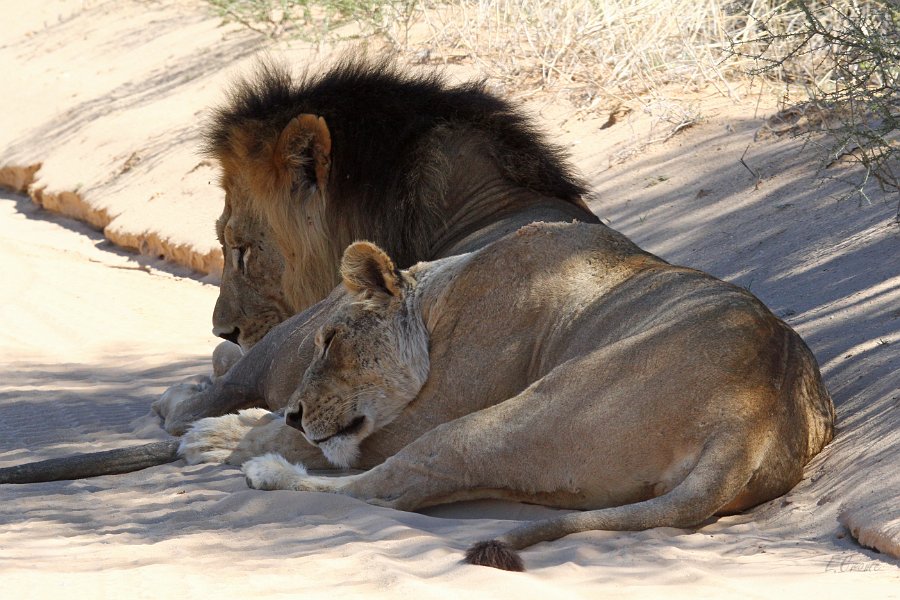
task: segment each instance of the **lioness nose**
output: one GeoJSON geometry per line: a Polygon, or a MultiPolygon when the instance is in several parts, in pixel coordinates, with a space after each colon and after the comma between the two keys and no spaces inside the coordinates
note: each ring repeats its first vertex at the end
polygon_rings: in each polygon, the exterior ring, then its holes
{"type": "Polygon", "coordinates": [[[294,428],[300,430],[298,431],[304,432],[302,424],[302,409],[295,411],[287,411],[285,415],[285,421],[287,425],[294,428]]]}

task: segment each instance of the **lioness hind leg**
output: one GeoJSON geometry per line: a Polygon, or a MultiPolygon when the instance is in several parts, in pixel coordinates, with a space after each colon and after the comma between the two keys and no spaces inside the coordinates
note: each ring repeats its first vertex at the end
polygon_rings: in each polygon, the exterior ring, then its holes
{"type": "Polygon", "coordinates": [[[445,503],[477,499],[497,499],[565,504],[576,494],[564,491],[570,478],[567,470],[557,468],[571,459],[564,445],[550,445],[537,457],[534,450],[539,440],[552,439],[555,434],[553,420],[534,417],[549,405],[540,391],[530,388],[514,398],[443,424],[427,432],[379,465],[350,479],[333,484],[329,490],[382,506],[403,510],[412,510],[445,503]],[[566,501],[557,502],[558,498],[567,494],[566,501]]]}
{"type": "MultiPolygon", "coordinates": [[[[317,477],[306,474],[302,466],[292,464],[279,456],[271,455],[248,461],[243,467],[249,486],[258,489],[280,489],[340,493],[377,505],[403,510],[413,510],[428,506],[463,500],[488,498],[518,500],[533,500],[533,472],[535,465],[521,465],[517,459],[523,455],[525,446],[533,445],[534,437],[546,434],[536,430],[525,414],[530,413],[527,400],[517,397],[500,404],[465,416],[432,429],[374,468],[358,475],[339,477],[317,477]],[[495,432],[494,439],[484,440],[485,432],[495,432]]],[[[559,457],[547,457],[548,464],[557,461],[559,457]]],[[[536,470],[547,471],[546,465],[538,465],[536,470]]],[[[307,467],[318,468],[306,462],[307,467]]]]}
{"type": "Polygon", "coordinates": [[[610,430],[602,429],[603,420],[582,419],[560,435],[560,423],[542,412],[568,410],[572,407],[564,402],[551,409],[539,389],[531,388],[506,402],[460,418],[429,431],[378,466],[362,474],[339,478],[313,478],[286,465],[268,465],[270,472],[258,475],[258,485],[284,485],[288,489],[341,493],[381,506],[409,510],[460,500],[497,498],[537,502],[560,506],[588,505],[609,506],[524,525],[495,540],[475,545],[466,556],[470,563],[509,569],[522,567],[515,550],[573,533],[590,530],[641,530],[656,527],[691,527],[710,517],[744,493],[768,453],[767,436],[748,435],[740,423],[722,424],[701,445],[702,449],[690,470],[671,490],[653,499],[617,506],[607,504],[609,497],[584,496],[588,490],[615,486],[618,482],[609,479],[611,471],[594,470],[603,460],[620,461],[623,456],[606,455],[598,464],[596,456],[610,430]],[[572,456],[573,440],[579,440],[578,454],[572,456]],[[586,431],[593,431],[596,438],[588,441],[586,431]]]}
{"type": "Polygon", "coordinates": [[[593,530],[636,531],[659,527],[688,527],[695,526],[712,516],[744,490],[758,468],[764,451],[760,447],[749,448],[750,444],[742,443],[742,435],[734,433],[720,433],[716,439],[710,441],[697,463],[684,480],[668,493],[642,502],[563,515],[549,519],[524,524],[495,539],[476,543],[466,552],[466,561],[472,564],[516,571],[525,570],[516,551],[543,541],[550,541],[574,533],[593,530]]]}

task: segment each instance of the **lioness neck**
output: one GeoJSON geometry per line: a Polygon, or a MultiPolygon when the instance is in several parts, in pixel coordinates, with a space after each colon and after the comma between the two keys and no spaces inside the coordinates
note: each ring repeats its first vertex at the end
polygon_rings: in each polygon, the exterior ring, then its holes
{"type": "Polygon", "coordinates": [[[445,312],[456,278],[464,269],[473,256],[473,251],[461,254],[456,254],[430,262],[421,262],[410,268],[408,272],[415,278],[416,284],[406,300],[410,318],[419,320],[423,323],[426,334],[430,338],[438,318],[445,312]]]}

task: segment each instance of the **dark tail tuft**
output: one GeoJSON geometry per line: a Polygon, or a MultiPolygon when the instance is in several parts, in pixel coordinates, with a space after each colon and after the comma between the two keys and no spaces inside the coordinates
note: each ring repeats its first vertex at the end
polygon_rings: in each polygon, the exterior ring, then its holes
{"type": "Polygon", "coordinates": [[[470,547],[465,556],[465,560],[470,564],[491,567],[504,570],[521,572],[525,570],[522,560],[516,552],[508,544],[495,540],[479,542],[470,547]]]}

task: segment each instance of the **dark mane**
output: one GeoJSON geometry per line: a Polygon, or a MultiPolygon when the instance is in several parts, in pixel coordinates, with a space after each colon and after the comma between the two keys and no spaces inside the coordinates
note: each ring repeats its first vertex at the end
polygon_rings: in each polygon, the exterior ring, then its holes
{"type": "Polygon", "coordinates": [[[332,166],[328,186],[329,201],[348,218],[356,218],[367,223],[369,239],[383,245],[403,266],[420,259],[420,241],[431,238],[446,217],[415,196],[415,173],[423,160],[420,145],[436,127],[468,129],[489,140],[492,161],[509,182],[531,191],[581,206],[588,190],[574,172],[561,148],[549,143],[521,112],[504,100],[488,92],[482,82],[450,86],[437,74],[404,74],[388,59],[374,61],[348,58],[321,74],[307,74],[295,81],[284,66],[260,64],[252,78],[237,82],[231,89],[226,103],[215,111],[205,134],[205,151],[216,157],[227,151],[230,133],[237,128],[252,129],[273,140],[293,117],[306,112],[325,118],[332,137],[332,166]],[[397,221],[416,228],[397,227],[397,221]]]}

